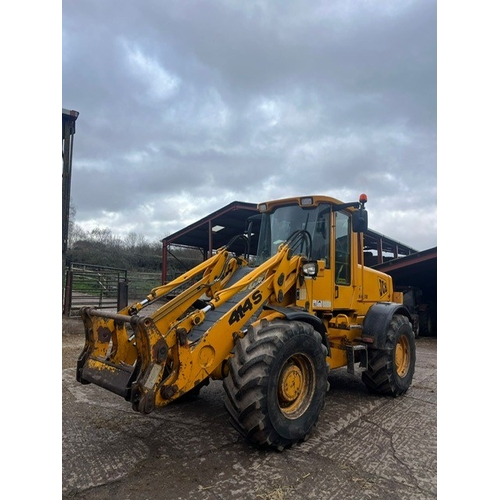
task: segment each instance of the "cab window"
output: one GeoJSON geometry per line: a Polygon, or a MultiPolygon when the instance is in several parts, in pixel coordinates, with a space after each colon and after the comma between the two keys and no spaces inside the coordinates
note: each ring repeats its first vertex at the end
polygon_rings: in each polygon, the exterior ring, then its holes
{"type": "Polygon", "coordinates": [[[351,281],[351,230],[350,217],[344,213],[340,212],[335,212],[335,283],[339,285],[350,285],[351,281]]]}

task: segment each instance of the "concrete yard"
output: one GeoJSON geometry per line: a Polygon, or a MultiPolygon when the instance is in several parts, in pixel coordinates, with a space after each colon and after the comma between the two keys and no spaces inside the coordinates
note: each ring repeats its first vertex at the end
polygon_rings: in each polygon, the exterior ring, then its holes
{"type": "Polygon", "coordinates": [[[331,386],[318,424],[309,440],[283,452],[258,450],[248,445],[230,425],[223,403],[222,383],[217,381],[202,389],[200,396],[190,401],[175,403],[147,415],[139,414],[123,399],[97,386],[79,384],[75,378],[76,361],[84,342],[84,336],[78,325],[69,320],[63,330],[62,409],[62,494],[64,499],[102,500],[119,498],[123,500],[254,499],[276,500],[313,498],[319,500],[362,500],[366,499],[403,500],[429,500],[437,497],[437,338],[417,338],[417,361],[413,384],[407,394],[398,398],[374,396],[365,389],[359,373],[350,376],[345,369],[332,372],[329,378],[331,386]]]}

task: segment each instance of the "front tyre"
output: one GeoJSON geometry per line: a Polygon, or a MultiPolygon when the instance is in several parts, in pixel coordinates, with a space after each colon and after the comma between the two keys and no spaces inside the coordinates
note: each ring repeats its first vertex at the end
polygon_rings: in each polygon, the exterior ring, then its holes
{"type": "Polygon", "coordinates": [[[257,325],[249,327],[247,334],[236,343],[234,355],[229,361],[229,375],[224,379],[225,403],[234,427],[254,445],[270,447],[281,450],[307,438],[312,429],[316,424],[324,404],[328,385],[327,348],[322,344],[320,335],[311,325],[297,321],[274,320],[269,322],[264,320],[257,325]]]}
{"type": "Polygon", "coordinates": [[[397,396],[404,394],[410,387],[415,369],[416,351],[415,340],[411,325],[407,317],[395,314],[391,321],[385,336],[385,340],[382,344],[381,349],[373,349],[368,351],[368,367],[362,374],[362,381],[369,390],[376,393],[397,396]]]}

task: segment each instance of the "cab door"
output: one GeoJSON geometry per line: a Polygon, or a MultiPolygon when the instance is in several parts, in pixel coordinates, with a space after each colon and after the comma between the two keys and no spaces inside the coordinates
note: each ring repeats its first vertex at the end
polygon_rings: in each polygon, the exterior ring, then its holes
{"type": "Polygon", "coordinates": [[[348,309],[352,308],[352,304],[354,292],[352,263],[353,261],[353,252],[351,218],[347,213],[338,211],[334,213],[334,246],[333,250],[334,254],[333,278],[334,284],[334,298],[333,309],[348,309]]]}

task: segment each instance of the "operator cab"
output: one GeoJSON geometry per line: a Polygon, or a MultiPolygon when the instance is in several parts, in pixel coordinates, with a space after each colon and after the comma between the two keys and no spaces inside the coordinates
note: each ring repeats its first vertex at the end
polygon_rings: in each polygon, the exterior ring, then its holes
{"type": "Polygon", "coordinates": [[[359,202],[343,203],[337,200],[323,196],[293,198],[260,204],[258,207],[262,215],[257,252],[257,265],[261,264],[277,253],[279,246],[285,242],[291,243],[292,255],[301,254],[309,261],[324,261],[323,269],[330,269],[335,262],[335,277],[343,284],[348,284],[350,280],[351,252],[351,232],[364,232],[367,228],[367,213],[363,206],[366,201],[366,195],[361,195],[359,202]],[[335,241],[335,249],[331,248],[331,241],[335,241]]]}

